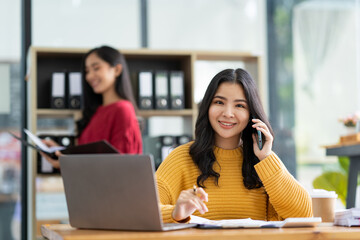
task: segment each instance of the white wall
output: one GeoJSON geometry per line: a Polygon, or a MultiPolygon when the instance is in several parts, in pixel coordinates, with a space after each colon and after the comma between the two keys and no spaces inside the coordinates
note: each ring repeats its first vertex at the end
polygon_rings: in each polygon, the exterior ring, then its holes
{"type": "Polygon", "coordinates": [[[140,33],[139,0],[134,0],[130,1],[126,0],[64,0],[60,1],[56,0],[32,0],[32,6],[33,10],[32,15],[32,25],[33,27],[32,44],[39,46],[74,47],[93,47],[105,44],[120,48],[136,48],[140,46],[140,33]]]}
{"type": "Polygon", "coordinates": [[[264,10],[266,4],[264,0],[183,0],[179,1],[157,0],[149,0],[149,44],[151,48],[157,48],[170,49],[174,48],[181,49],[230,50],[244,51],[258,53],[264,53],[264,39],[266,35],[264,31],[264,25],[265,21],[264,10]]]}
{"type": "Polygon", "coordinates": [[[21,28],[20,21],[21,23],[20,13],[21,15],[20,8],[20,0],[0,0],[0,62],[2,61],[13,62],[20,61],[21,47],[21,28]]]}

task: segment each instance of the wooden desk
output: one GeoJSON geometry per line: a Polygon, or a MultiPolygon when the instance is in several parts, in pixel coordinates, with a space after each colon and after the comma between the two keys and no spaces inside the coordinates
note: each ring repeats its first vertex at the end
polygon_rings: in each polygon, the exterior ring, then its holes
{"type": "Polygon", "coordinates": [[[246,240],[283,240],[287,239],[296,240],[323,240],[330,239],[334,240],[347,239],[360,239],[360,228],[356,227],[348,228],[349,227],[326,226],[320,226],[313,228],[297,228],[263,229],[211,229],[207,230],[201,229],[188,229],[165,232],[142,232],[120,231],[83,230],[75,229],[66,224],[62,224],[58,225],[43,225],[42,230],[43,236],[51,240],[121,240],[126,239],[149,240],[155,239],[164,240],[216,240],[220,239],[233,240],[237,239],[246,240]]]}
{"type": "Polygon", "coordinates": [[[346,208],[351,208],[355,207],[356,194],[357,184],[358,173],[360,170],[360,143],[356,143],[358,144],[346,145],[338,145],[326,146],[326,155],[341,156],[348,156],[350,160],[348,180],[347,194],[346,203],[346,208]]]}

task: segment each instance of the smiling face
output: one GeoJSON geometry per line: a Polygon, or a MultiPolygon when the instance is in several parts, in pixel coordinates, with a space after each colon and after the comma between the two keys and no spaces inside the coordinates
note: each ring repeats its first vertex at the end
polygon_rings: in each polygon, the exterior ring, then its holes
{"type": "Polygon", "coordinates": [[[248,124],[250,115],[247,102],[243,88],[240,84],[236,83],[225,82],[220,84],[214,96],[208,111],[208,115],[210,123],[215,133],[215,145],[225,149],[233,149],[239,146],[241,133],[248,124]]]}
{"type": "Polygon", "coordinates": [[[95,93],[100,94],[104,94],[111,91],[115,91],[115,86],[116,78],[121,72],[121,64],[114,67],[107,62],[102,59],[95,53],[91,53],[86,59],[85,62],[86,70],[86,74],[85,78],[86,80],[92,88],[95,93]]]}

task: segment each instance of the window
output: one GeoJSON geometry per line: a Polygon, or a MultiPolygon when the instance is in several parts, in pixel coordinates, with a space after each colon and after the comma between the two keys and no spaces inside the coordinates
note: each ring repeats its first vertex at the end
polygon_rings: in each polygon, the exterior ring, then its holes
{"type": "Polygon", "coordinates": [[[20,1],[17,0],[13,1],[0,1],[0,31],[2,32],[0,40],[0,85],[1,83],[0,93],[1,98],[0,105],[0,223],[0,239],[20,239],[21,235],[20,183],[21,167],[21,147],[20,142],[11,136],[8,132],[9,131],[19,136],[21,123],[21,101],[19,97],[21,88],[20,65],[20,51],[21,47],[20,42],[20,22],[21,18],[20,13],[20,1]]]}

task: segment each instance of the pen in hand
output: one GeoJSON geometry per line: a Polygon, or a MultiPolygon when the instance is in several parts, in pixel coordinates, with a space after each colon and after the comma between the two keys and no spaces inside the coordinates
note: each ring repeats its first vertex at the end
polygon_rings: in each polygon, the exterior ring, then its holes
{"type": "Polygon", "coordinates": [[[198,195],[195,193],[197,192],[197,188],[195,184],[193,186],[193,191],[194,195],[198,195]]]}
{"type": "Polygon", "coordinates": [[[208,210],[204,202],[208,202],[208,194],[201,188],[198,189],[195,183],[193,186],[193,195],[195,195],[195,197],[199,199],[201,207],[202,208],[198,209],[201,214],[203,214],[208,211],[208,210]]]}
{"type": "Polygon", "coordinates": [[[203,188],[199,187],[199,188],[195,185],[193,185],[193,187],[189,189],[182,191],[179,196],[175,205],[174,209],[172,213],[172,218],[176,221],[181,221],[185,219],[195,212],[197,209],[201,215],[209,211],[205,203],[203,202],[208,202],[208,194],[205,192],[203,188]]]}

